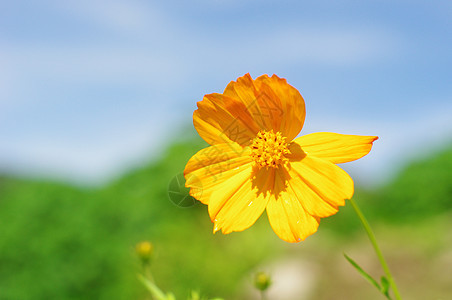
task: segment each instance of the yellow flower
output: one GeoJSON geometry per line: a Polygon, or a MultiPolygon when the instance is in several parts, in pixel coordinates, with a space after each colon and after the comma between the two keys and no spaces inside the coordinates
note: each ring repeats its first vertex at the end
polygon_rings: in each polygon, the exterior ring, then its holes
{"type": "Polygon", "coordinates": [[[371,150],[372,144],[378,137],[374,136],[361,136],[322,132],[296,137],[302,129],[305,117],[305,103],[300,93],[283,79],[275,75],[271,77],[264,75],[254,80],[247,74],[228,84],[223,94],[213,93],[204,96],[193,116],[194,126],[202,138],[211,145],[195,154],[187,163],[184,173],[191,195],[208,206],[208,211],[214,226],[214,233],[220,229],[225,234],[235,231],[241,231],[251,226],[266,209],[271,227],[281,239],[290,242],[299,242],[317,231],[320,219],[335,214],[354,193],[354,185],[349,175],[335,164],[348,162],[361,158],[371,150]]]}

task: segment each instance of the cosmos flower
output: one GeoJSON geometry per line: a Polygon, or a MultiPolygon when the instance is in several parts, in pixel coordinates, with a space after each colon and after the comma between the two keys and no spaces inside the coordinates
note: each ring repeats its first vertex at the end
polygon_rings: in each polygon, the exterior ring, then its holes
{"type": "Polygon", "coordinates": [[[190,195],[207,205],[209,214],[214,226],[214,233],[220,229],[224,234],[249,228],[260,216],[266,210],[270,224],[277,235],[286,242],[299,242],[317,231],[321,219],[332,215],[354,194],[354,184],[349,175],[335,164],[349,162],[360,158],[369,153],[373,143],[378,137],[370,136],[347,135],[325,132],[309,134],[296,138],[303,126],[305,117],[305,103],[300,93],[283,79],[275,75],[271,77],[264,75],[254,80],[247,74],[228,84],[223,94],[213,93],[204,96],[193,116],[194,125],[198,133],[210,146],[196,153],[188,162],[184,171],[186,186],[190,188],[190,195]]]}

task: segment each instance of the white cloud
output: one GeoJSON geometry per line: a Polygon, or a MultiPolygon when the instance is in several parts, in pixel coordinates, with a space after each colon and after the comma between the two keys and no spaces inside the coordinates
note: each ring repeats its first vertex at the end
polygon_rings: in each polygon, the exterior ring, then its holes
{"type": "MultiPolygon", "coordinates": [[[[3,46],[9,51],[3,51],[10,62],[10,68],[16,68],[21,70],[21,74],[17,74],[16,81],[31,76],[65,81],[69,80],[75,83],[96,81],[107,82],[132,79],[131,81],[136,82],[146,78],[155,82],[157,86],[165,83],[159,80],[170,74],[179,74],[183,71],[180,67],[181,61],[164,53],[158,53],[134,48],[130,49],[119,47],[113,49],[105,46],[87,45],[74,46],[64,45],[24,45],[3,46]]],[[[4,74],[10,70],[3,70],[4,74]]]]}
{"type": "MultiPolygon", "coordinates": [[[[293,28],[288,30],[284,27],[278,28],[271,32],[250,36],[246,32],[234,33],[228,37],[213,37],[219,40],[209,40],[212,36],[194,32],[188,36],[183,29],[176,34],[163,22],[154,44],[164,47],[155,47],[151,44],[144,47],[135,47],[117,44],[113,47],[100,43],[75,44],[54,43],[0,42],[2,57],[6,62],[0,71],[0,86],[7,86],[11,92],[23,89],[29,82],[44,81],[51,86],[61,82],[74,84],[95,83],[127,84],[145,86],[149,90],[165,90],[184,81],[187,76],[216,69],[216,73],[230,74],[231,67],[250,70],[257,69],[264,64],[268,67],[301,63],[334,67],[339,66],[358,66],[375,63],[384,59],[388,59],[398,51],[394,36],[382,31],[359,29],[345,29],[337,30],[315,29],[310,30],[293,28]],[[225,42],[220,40],[225,38],[230,40],[225,42]]],[[[13,102],[20,103],[24,99],[14,99],[13,102]]]]}
{"type": "Polygon", "coordinates": [[[171,141],[180,124],[177,120],[168,119],[169,113],[161,110],[157,114],[145,120],[140,119],[131,121],[127,126],[118,127],[113,124],[108,132],[85,136],[76,136],[72,135],[58,138],[53,135],[40,134],[28,136],[24,138],[17,136],[7,137],[0,145],[0,170],[19,173],[58,178],[90,185],[96,185],[112,178],[128,169],[132,166],[136,166],[153,158],[163,150],[163,146],[171,141]]]}
{"type": "Polygon", "coordinates": [[[308,30],[305,28],[280,28],[264,35],[259,35],[253,39],[248,39],[248,37],[240,37],[245,45],[245,49],[241,52],[256,55],[258,56],[253,59],[257,62],[270,61],[289,63],[304,63],[334,66],[341,65],[353,66],[371,63],[375,63],[380,60],[385,59],[398,52],[398,45],[396,47],[394,34],[370,29],[332,29],[312,28],[308,30]]]}
{"type": "Polygon", "coordinates": [[[165,19],[163,12],[158,10],[150,3],[146,1],[141,1],[131,0],[127,1],[115,0],[96,0],[92,1],[86,0],[80,0],[76,1],[57,1],[53,3],[54,6],[69,17],[74,17],[83,21],[89,24],[96,24],[108,30],[124,34],[142,34],[146,32],[148,36],[157,30],[159,30],[164,26],[170,24],[165,19]]]}

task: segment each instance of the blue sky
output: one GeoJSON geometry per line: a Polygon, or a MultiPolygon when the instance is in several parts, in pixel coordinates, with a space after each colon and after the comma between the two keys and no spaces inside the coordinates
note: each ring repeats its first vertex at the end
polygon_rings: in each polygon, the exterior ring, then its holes
{"type": "Polygon", "coordinates": [[[204,94],[223,91],[228,82],[248,72],[254,77],[264,74],[275,74],[286,79],[301,92],[306,101],[307,117],[303,133],[322,131],[380,136],[371,154],[362,160],[344,166],[360,183],[369,184],[383,181],[391,176],[410,159],[426,156],[452,141],[452,57],[452,1],[307,1],[207,0],[185,1],[86,1],[3,1],[0,5],[0,172],[44,176],[81,183],[95,184],[118,176],[123,171],[159,155],[169,143],[188,130],[194,132],[191,123],[192,112],[204,94]]]}

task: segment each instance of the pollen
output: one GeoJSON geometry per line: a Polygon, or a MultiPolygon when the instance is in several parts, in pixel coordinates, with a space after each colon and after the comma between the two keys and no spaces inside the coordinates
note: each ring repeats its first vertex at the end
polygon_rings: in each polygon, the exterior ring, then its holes
{"type": "Polygon", "coordinates": [[[273,130],[267,131],[262,130],[258,132],[257,136],[252,140],[251,149],[251,156],[255,162],[258,167],[271,167],[275,168],[282,164],[286,163],[289,160],[284,156],[290,153],[286,139],[279,131],[274,134],[273,130]]]}

